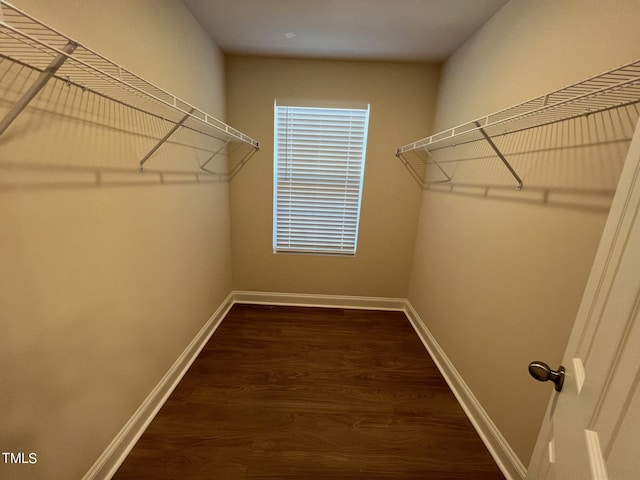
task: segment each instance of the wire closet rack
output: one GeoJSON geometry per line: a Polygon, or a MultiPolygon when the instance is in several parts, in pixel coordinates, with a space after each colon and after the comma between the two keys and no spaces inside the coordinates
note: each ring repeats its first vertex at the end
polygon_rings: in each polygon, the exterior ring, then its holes
{"type": "Polygon", "coordinates": [[[218,140],[220,144],[200,167],[201,171],[207,172],[206,165],[218,155],[229,155],[236,150],[241,153],[240,163],[246,162],[259,148],[259,143],[254,139],[117,64],[5,1],[0,0],[0,57],[31,68],[39,72],[38,77],[0,122],[0,137],[50,79],[55,78],[136,110],[169,122],[172,126],[150,151],[139,160],[139,170],[143,172],[145,164],[162,145],[181,127],[218,140]]]}
{"type": "MultiPolygon", "coordinates": [[[[475,142],[486,142],[495,155],[499,158],[515,181],[517,191],[523,188],[523,181],[494,141],[499,137],[539,127],[630,105],[640,102],[640,59],[555,91],[486,116],[405,145],[397,149],[396,153],[417,181],[424,187],[431,183],[449,183],[453,180],[437,159],[439,152],[475,142]],[[434,165],[440,172],[441,180],[429,181],[425,171],[428,165],[434,165]]],[[[448,154],[448,158],[455,158],[455,154],[448,154]]]]}

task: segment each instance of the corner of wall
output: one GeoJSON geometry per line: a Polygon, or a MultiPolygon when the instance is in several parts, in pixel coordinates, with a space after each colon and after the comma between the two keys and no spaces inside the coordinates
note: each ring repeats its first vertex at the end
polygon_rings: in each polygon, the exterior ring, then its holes
{"type": "Polygon", "coordinates": [[[423,344],[469,419],[499,467],[507,480],[523,480],[526,475],[526,468],[520,460],[491,418],[482,406],[444,351],[440,346],[414,308],[409,300],[406,300],[405,313],[423,344]]]}

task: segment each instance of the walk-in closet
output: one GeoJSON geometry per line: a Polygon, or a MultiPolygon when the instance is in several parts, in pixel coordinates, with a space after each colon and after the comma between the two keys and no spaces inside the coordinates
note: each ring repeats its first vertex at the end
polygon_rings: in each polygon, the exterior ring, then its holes
{"type": "Polygon", "coordinates": [[[257,478],[457,478],[486,480],[633,479],[640,468],[639,337],[640,207],[640,5],[637,0],[338,1],[218,0],[0,0],[0,479],[257,478]]]}

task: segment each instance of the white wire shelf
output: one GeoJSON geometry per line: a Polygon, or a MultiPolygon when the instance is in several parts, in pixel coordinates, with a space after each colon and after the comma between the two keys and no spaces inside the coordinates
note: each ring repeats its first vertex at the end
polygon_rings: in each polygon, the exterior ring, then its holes
{"type": "Polygon", "coordinates": [[[226,146],[243,145],[249,157],[259,149],[259,142],[245,134],[126,69],[17,8],[4,0],[0,0],[0,56],[29,67],[41,72],[41,78],[5,118],[0,120],[0,136],[50,78],[54,77],[124,105],[175,124],[140,163],[141,171],[144,163],[175,130],[182,127],[219,140],[226,146]]]}
{"type": "Polygon", "coordinates": [[[640,102],[640,59],[547,94],[416,141],[398,148],[396,154],[406,165],[419,183],[426,184],[425,165],[435,165],[440,169],[447,182],[452,180],[435,159],[436,151],[480,141],[488,142],[491,148],[503,162],[517,182],[517,189],[522,188],[522,181],[495,144],[492,139],[522,131],[622,107],[640,102]]]}

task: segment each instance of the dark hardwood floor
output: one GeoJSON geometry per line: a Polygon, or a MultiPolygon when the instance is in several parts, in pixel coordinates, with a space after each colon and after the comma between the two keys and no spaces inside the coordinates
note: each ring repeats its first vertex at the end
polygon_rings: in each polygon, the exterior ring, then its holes
{"type": "Polygon", "coordinates": [[[451,479],[503,480],[504,478],[402,312],[235,305],[114,477],[118,480],[139,479],[451,479]]]}

